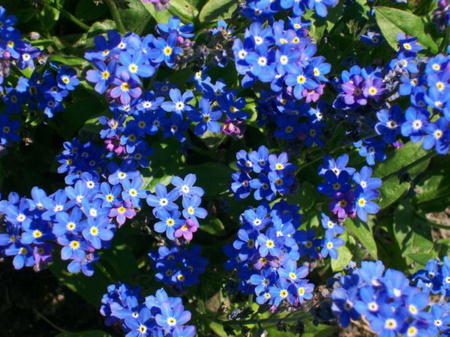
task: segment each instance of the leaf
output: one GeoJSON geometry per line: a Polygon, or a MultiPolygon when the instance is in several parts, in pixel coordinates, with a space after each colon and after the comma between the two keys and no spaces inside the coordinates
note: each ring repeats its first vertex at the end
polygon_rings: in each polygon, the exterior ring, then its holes
{"type": "Polygon", "coordinates": [[[132,252],[133,240],[140,237],[139,230],[133,228],[128,224],[126,224],[116,232],[111,244],[111,248],[99,251],[100,261],[105,268],[113,275],[115,279],[132,284],[136,284],[139,271],[138,267],[138,263],[133,253],[132,252]]]}
{"type": "Polygon", "coordinates": [[[94,116],[99,114],[104,108],[101,101],[96,97],[89,96],[78,100],[68,106],[64,112],[63,110],[61,121],[62,121],[60,126],[66,138],[71,140],[74,135],[88,120],[94,116]]]}
{"type": "Polygon", "coordinates": [[[154,5],[150,3],[144,3],[143,5],[145,8],[153,17],[158,23],[167,23],[169,19],[173,16],[178,16],[183,23],[193,23],[198,14],[198,10],[192,5],[188,2],[184,0],[171,0],[169,4],[168,10],[156,11],[154,5]]]}
{"type": "Polygon", "coordinates": [[[450,166],[450,156],[438,156],[433,159],[429,167],[415,187],[415,194],[413,199],[416,206],[424,213],[437,212],[444,211],[450,204],[450,175],[448,169],[450,166]]]}
{"type": "Polygon", "coordinates": [[[298,193],[295,195],[286,195],[286,201],[298,205],[300,209],[303,214],[314,206],[316,202],[320,196],[315,187],[315,186],[308,181],[305,181],[301,183],[298,193]]]}
{"type": "Polygon", "coordinates": [[[417,259],[419,255],[414,254],[429,254],[430,258],[434,258],[438,255],[434,250],[433,240],[431,234],[431,226],[424,220],[416,214],[409,199],[401,201],[394,214],[394,218],[393,229],[395,238],[400,248],[403,257],[409,258],[411,261],[411,255],[417,259]]]}
{"type": "Polygon", "coordinates": [[[205,197],[216,197],[223,192],[227,191],[231,180],[231,176],[234,171],[230,168],[222,164],[216,163],[206,163],[201,165],[191,166],[187,166],[181,169],[178,173],[183,179],[186,174],[193,173],[197,176],[196,186],[202,187],[205,191],[205,197]]]}
{"type": "Polygon", "coordinates": [[[166,10],[156,11],[155,7],[152,3],[148,2],[146,3],[142,3],[145,8],[156,21],[158,23],[167,23],[172,16],[173,16],[170,12],[166,10]]]}
{"type": "Polygon", "coordinates": [[[89,63],[85,60],[85,59],[74,56],[53,55],[51,55],[48,60],[48,61],[53,62],[57,62],[70,66],[75,66],[73,67],[80,66],[87,67],[89,63]]]}
{"type": "Polygon", "coordinates": [[[395,176],[405,168],[412,178],[425,170],[433,153],[428,152],[422,148],[420,143],[416,143],[408,142],[407,144],[400,148],[387,153],[387,158],[384,162],[378,163],[372,174],[373,177],[377,177],[383,179],[383,184],[379,190],[381,195],[378,203],[382,209],[385,208],[400,198],[409,188],[409,184],[405,182],[400,183],[399,179],[395,176]]]}
{"type": "Polygon", "coordinates": [[[427,33],[427,30],[423,21],[420,17],[408,12],[393,8],[385,7],[375,7],[376,21],[385,39],[394,50],[398,50],[398,46],[397,33],[403,33],[417,38],[421,45],[422,45],[434,54],[438,52],[438,47],[432,36],[427,33]]]}
{"type": "Polygon", "coordinates": [[[374,259],[378,259],[378,255],[376,243],[373,236],[371,229],[368,224],[364,223],[358,219],[351,220],[349,217],[345,222],[345,227],[351,231],[358,238],[362,245],[366,248],[369,253],[374,259]]]}
{"type": "Polygon", "coordinates": [[[77,332],[73,332],[61,333],[55,336],[58,337],[111,337],[111,335],[110,334],[103,331],[97,330],[93,330],[91,331],[77,332]]]}
{"type": "MultiPolygon", "coordinates": [[[[352,259],[353,256],[351,251],[349,249],[345,243],[344,245],[338,248],[337,247],[338,254],[338,258],[336,259],[331,259],[331,267],[333,271],[340,271],[344,269],[352,259]]],[[[342,238],[347,244],[348,239],[348,233],[344,233],[339,237],[342,238]]]]}
{"type": "Polygon", "coordinates": [[[209,0],[203,7],[200,12],[199,16],[199,20],[202,24],[205,23],[215,21],[219,19],[226,19],[231,17],[232,13],[237,7],[237,2],[234,0],[209,0]]]}
{"type": "Polygon", "coordinates": [[[85,21],[92,21],[97,20],[103,17],[108,11],[107,6],[103,5],[95,5],[94,1],[90,0],[80,0],[75,9],[75,15],[76,17],[85,21]]]}
{"type": "Polygon", "coordinates": [[[49,266],[50,271],[59,279],[59,281],[73,291],[80,295],[90,303],[96,307],[100,307],[103,294],[106,293],[108,287],[112,282],[95,266],[94,276],[88,277],[81,273],[73,274],[67,271],[68,262],[63,261],[61,260],[58,252],[56,257],[53,262],[49,266]]]}
{"type": "MultiPolygon", "coordinates": [[[[200,222],[200,224],[199,229],[216,236],[221,236],[225,235],[225,229],[224,225],[220,219],[216,218],[211,218],[213,219],[209,219],[209,221],[200,222]]],[[[210,218],[208,216],[206,219],[210,218]]]]}
{"type": "MultiPolygon", "coordinates": [[[[56,23],[57,23],[60,16],[60,12],[57,8],[47,4],[44,4],[43,8],[41,12],[41,17],[40,17],[42,24],[48,32],[56,23]]],[[[56,6],[63,7],[65,0],[56,0],[52,2],[54,2],[56,6]]]]}
{"type": "Polygon", "coordinates": [[[141,0],[134,0],[129,2],[129,7],[125,10],[120,10],[120,15],[122,19],[124,25],[127,31],[135,32],[139,35],[141,33],[149,22],[152,16],[148,11],[144,5],[141,0]]]}
{"type": "Polygon", "coordinates": [[[171,179],[178,171],[181,164],[180,160],[182,155],[178,141],[174,139],[167,139],[164,143],[159,141],[151,143],[155,153],[150,157],[151,165],[150,163],[151,170],[142,170],[141,173],[144,179],[143,188],[152,191],[158,183],[162,183],[165,185],[169,184],[171,179]]]}

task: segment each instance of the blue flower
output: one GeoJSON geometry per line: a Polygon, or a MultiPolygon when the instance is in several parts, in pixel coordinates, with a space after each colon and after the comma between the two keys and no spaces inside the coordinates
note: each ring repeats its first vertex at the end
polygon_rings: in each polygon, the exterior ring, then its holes
{"type": "Polygon", "coordinates": [[[425,110],[419,110],[409,106],[405,113],[405,121],[401,127],[401,131],[402,135],[406,137],[410,137],[412,142],[419,142],[423,137],[423,128],[428,122],[429,113],[425,110]]]}
{"type": "Polygon", "coordinates": [[[86,76],[87,81],[97,84],[95,86],[95,91],[101,94],[105,93],[109,85],[114,81],[117,64],[116,59],[112,59],[108,65],[101,61],[94,61],[93,64],[99,70],[88,70],[86,76]]]}
{"type": "Polygon", "coordinates": [[[155,68],[148,64],[145,63],[147,59],[144,53],[139,51],[132,54],[124,52],[120,53],[119,59],[122,65],[118,70],[119,73],[124,71],[128,73],[137,83],[140,83],[140,77],[146,78],[151,76],[155,73],[155,68]]]}
{"type": "Polygon", "coordinates": [[[182,202],[183,208],[184,208],[182,213],[185,218],[186,219],[190,219],[194,221],[194,222],[198,224],[198,222],[197,217],[201,219],[204,219],[207,215],[208,214],[206,210],[206,209],[199,207],[202,201],[200,197],[196,196],[191,196],[193,197],[184,197],[182,202]]]}
{"type": "Polygon", "coordinates": [[[92,246],[96,249],[101,249],[103,242],[108,241],[112,239],[114,235],[113,231],[109,227],[109,217],[98,217],[96,218],[88,217],[86,226],[82,232],[84,238],[91,243],[92,246]]]}
{"type": "Polygon", "coordinates": [[[355,210],[359,218],[360,219],[365,222],[367,221],[367,214],[376,214],[380,210],[380,206],[375,203],[376,202],[370,201],[377,198],[379,194],[377,191],[367,189],[365,190],[357,188],[355,194],[356,195],[355,200],[355,210]]]}
{"type": "Polygon", "coordinates": [[[220,133],[220,125],[217,121],[221,118],[222,114],[221,110],[215,110],[211,111],[211,106],[209,100],[202,98],[199,103],[200,112],[196,112],[195,110],[188,111],[188,116],[191,120],[195,122],[199,122],[195,127],[194,131],[197,136],[201,136],[207,131],[214,133],[220,133]]]}
{"type": "Polygon", "coordinates": [[[175,239],[174,235],[175,231],[183,225],[184,221],[180,218],[181,214],[178,210],[174,210],[169,212],[165,209],[161,209],[155,214],[161,221],[155,223],[154,228],[156,232],[161,233],[165,233],[170,240],[174,241],[175,239]]]}
{"type": "Polygon", "coordinates": [[[146,200],[149,206],[154,207],[153,212],[155,214],[160,211],[164,209],[170,211],[178,209],[178,206],[174,202],[180,196],[179,192],[175,189],[168,193],[166,187],[162,184],[157,184],[155,188],[155,195],[149,194],[146,200]]]}
{"type": "Polygon", "coordinates": [[[165,38],[169,36],[169,34],[173,32],[177,32],[178,35],[185,38],[191,38],[195,35],[192,33],[194,30],[194,26],[191,24],[181,25],[181,21],[178,17],[174,16],[174,17],[169,18],[168,24],[161,23],[156,26],[156,28],[159,34],[165,38]]]}
{"type": "Polygon", "coordinates": [[[155,62],[160,63],[164,61],[168,67],[174,67],[175,63],[176,56],[182,52],[182,48],[177,46],[177,42],[178,32],[170,32],[169,36],[168,36],[167,40],[160,38],[155,39],[154,42],[155,47],[161,51],[160,56],[153,60],[151,60],[155,62]]]}
{"type": "Polygon", "coordinates": [[[338,248],[344,245],[345,241],[339,238],[335,238],[333,233],[328,231],[327,231],[324,238],[322,246],[323,246],[321,253],[324,258],[328,256],[329,254],[332,259],[337,259],[338,257],[338,253],[336,248],[338,248]]]}
{"type": "Polygon", "coordinates": [[[435,123],[431,122],[425,125],[423,129],[427,135],[424,137],[423,144],[423,149],[428,150],[434,147],[437,153],[442,154],[447,154],[449,150],[450,146],[450,137],[449,120],[445,117],[440,117],[435,123]]]}
{"type": "Polygon", "coordinates": [[[181,117],[183,117],[183,112],[190,112],[195,111],[195,108],[191,105],[187,103],[194,98],[192,91],[187,91],[181,95],[180,89],[170,89],[169,94],[172,101],[163,102],[161,106],[165,111],[172,112],[179,115],[181,117]]]}
{"type": "Polygon", "coordinates": [[[403,122],[403,118],[401,109],[398,105],[394,105],[390,111],[384,109],[377,112],[377,117],[379,121],[375,126],[375,130],[379,135],[383,135],[383,139],[386,143],[391,144],[396,141],[396,136],[400,131],[400,127],[403,122]]]}
{"type": "Polygon", "coordinates": [[[157,314],[155,317],[156,323],[168,332],[173,331],[175,327],[182,325],[188,322],[191,318],[191,313],[188,311],[184,311],[184,307],[180,304],[171,306],[169,302],[165,302],[160,305],[161,314],[157,314]]]}

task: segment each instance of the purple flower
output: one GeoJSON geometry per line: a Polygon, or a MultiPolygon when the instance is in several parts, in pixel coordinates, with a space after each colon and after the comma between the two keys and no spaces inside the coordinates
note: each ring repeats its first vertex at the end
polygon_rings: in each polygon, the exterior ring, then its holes
{"type": "Polygon", "coordinates": [[[142,91],[140,87],[139,88],[139,83],[132,78],[129,73],[125,71],[120,71],[119,76],[114,79],[113,84],[116,86],[110,90],[110,96],[113,98],[119,98],[121,103],[125,105],[130,103],[131,98],[137,98],[142,95],[142,91]]]}
{"type": "Polygon", "coordinates": [[[175,231],[174,236],[177,238],[184,237],[184,238],[187,242],[191,241],[193,237],[193,233],[197,231],[198,227],[198,223],[190,219],[188,219],[182,226],[175,231]]]}

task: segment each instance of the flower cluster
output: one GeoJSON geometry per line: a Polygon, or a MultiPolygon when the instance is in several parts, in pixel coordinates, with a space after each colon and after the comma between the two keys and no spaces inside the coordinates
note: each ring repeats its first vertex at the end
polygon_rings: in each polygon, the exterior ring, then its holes
{"type": "Polygon", "coordinates": [[[440,294],[447,297],[450,296],[450,261],[449,257],[445,256],[442,262],[437,259],[433,259],[429,261],[424,269],[417,272],[411,276],[411,278],[415,285],[435,295],[440,294]]]}
{"type": "Polygon", "coordinates": [[[163,288],[156,291],[156,294],[142,298],[139,288],[132,288],[129,284],[120,284],[108,286],[108,293],[103,296],[101,309],[100,310],[101,314],[106,317],[106,325],[120,326],[126,334],[126,337],[166,336],[169,337],[194,337],[196,334],[196,327],[184,325],[191,319],[191,313],[184,309],[181,298],[177,297],[169,297],[163,288]]]}
{"type": "Polygon", "coordinates": [[[303,30],[297,30],[289,25],[286,31],[285,22],[281,20],[264,29],[260,22],[253,22],[244,34],[244,43],[240,39],[236,39],[233,46],[236,68],[239,74],[244,75],[242,82],[242,87],[249,87],[258,80],[264,83],[270,83],[270,89],[276,94],[289,91],[296,100],[316,101],[323,91],[324,84],[328,81],[325,76],[330,70],[330,64],[325,63],[325,57],[314,57],[317,47],[305,34],[303,30]]]}
{"type": "Polygon", "coordinates": [[[34,72],[30,78],[20,77],[15,88],[11,86],[5,86],[6,91],[3,99],[6,106],[6,112],[10,114],[16,114],[20,113],[25,105],[31,110],[43,111],[47,118],[52,118],[56,112],[60,112],[64,110],[63,101],[75,88],[80,82],[77,76],[76,70],[65,65],[59,65],[53,62],[51,65],[57,72],[48,69],[40,76],[38,72],[34,72]]]}
{"type": "Polygon", "coordinates": [[[50,68],[41,74],[33,72],[31,78],[21,76],[14,82],[14,86],[6,81],[10,73],[11,64],[15,65],[22,70],[28,68],[35,69],[35,60],[41,53],[40,49],[33,47],[31,43],[22,39],[20,32],[13,27],[17,21],[16,16],[7,16],[4,8],[0,6],[0,93],[5,106],[6,113],[0,113],[0,145],[4,146],[20,140],[18,131],[21,125],[21,120],[19,116],[25,104],[29,110],[41,110],[49,118],[53,117],[54,113],[64,110],[62,101],[75,86],[79,84],[75,70],[66,66],[52,65],[58,70],[56,75],[50,68]]]}
{"type": "Polygon", "coordinates": [[[245,199],[254,191],[254,198],[257,200],[265,199],[272,202],[276,197],[277,193],[281,195],[289,194],[291,189],[295,182],[294,173],[296,166],[288,162],[288,157],[286,153],[282,153],[278,156],[275,154],[269,154],[269,150],[265,146],[261,146],[257,151],[247,152],[242,150],[237,153],[237,166],[242,171],[233,173],[232,178],[234,182],[231,185],[231,189],[234,193],[234,197],[238,199],[245,199]],[[251,173],[258,174],[258,178],[252,178],[251,173]]]}
{"type": "MultiPolygon", "coordinates": [[[[13,61],[22,70],[27,68],[34,69],[35,65],[34,61],[41,53],[40,49],[33,47],[31,43],[23,39],[21,32],[13,27],[17,22],[17,17],[6,15],[6,11],[4,7],[0,6],[0,63],[4,66],[9,67],[9,62],[13,61]]],[[[7,74],[9,70],[3,69],[0,72],[0,93],[1,91],[1,85],[4,80],[5,70],[7,74]]]]}
{"type": "Polygon", "coordinates": [[[157,272],[155,277],[157,281],[162,282],[166,285],[172,286],[178,291],[183,291],[184,288],[199,283],[199,276],[205,272],[205,268],[208,263],[207,259],[200,257],[201,250],[199,246],[195,245],[189,249],[184,245],[182,246],[174,246],[170,249],[166,246],[162,246],[156,251],[149,253],[149,256],[152,260],[153,267],[157,272]]]}
{"type": "MultiPolygon", "coordinates": [[[[338,94],[333,104],[334,108],[345,112],[345,119],[353,118],[355,122],[367,124],[367,135],[373,127],[378,135],[354,143],[355,147],[359,148],[360,155],[364,156],[369,165],[374,165],[376,161],[383,161],[386,157],[383,151],[387,145],[395,145],[400,135],[414,142],[423,141],[422,145],[425,150],[435,149],[438,154],[448,154],[450,147],[450,132],[449,128],[450,116],[448,112],[450,85],[448,74],[450,67],[449,57],[441,54],[428,58],[417,56],[423,47],[419,44],[417,38],[398,34],[399,50],[396,56],[383,68],[362,68],[356,65],[348,71],[344,71],[335,82],[335,88],[338,94]],[[410,105],[404,112],[398,105],[392,105],[385,100],[392,101],[402,96],[408,96],[410,105]],[[369,112],[376,112],[376,122],[363,116],[369,112]]],[[[357,131],[361,133],[362,127],[357,131]]]]}
{"type": "Polygon", "coordinates": [[[167,24],[159,24],[157,28],[160,38],[150,34],[142,38],[132,32],[122,36],[114,31],[108,31],[108,40],[103,36],[96,36],[94,40],[96,49],[86,52],[85,58],[93,63],[96,69],[87,71],[87,80],[95,84],[95,90],[101,94],[107,91],[110,98],[124,105],[128,104],[142,95],[142,85],[143,79],[151,77],[162,64],[172,68],[175,64],[176,58],[183,50],[183,44],[185,40],[193,36],[192,32],[193,28],[191,24],[182,26],[178,17],[172,17],[167,24]]]}
{"type": "Polygon", "coordinates": [[[183,179],[180,177],[176,176],[171,179],[171,184],[175,187],[168,193],[167,187],[161,183],[155,186],[155,194],[149,194],[146,199],[149,206],[153,207],[153,214],[159,221],[155,223],[154,230],[159,233],[165,233],[168,239],[172,241],[179,239],[190,242],[193,236],[192,233],[196,232],[199,226],[198,219],[204,219],[207,215],[207,210],[201,207],[202,198],[204,191],[202,188],[194,186],[196,179],[195,174],[189,174],[183,179]],[[175,202],[182,196],[182,205],[183,209],[181,212],[179,205],[175,202]]]}
{"type": "Polygon", "coordinates": [[[301,223],[301,217],[298,213],[299,208],[282,201],[271,207],[265,201],[256,208],[249,208],[241,215],[240,220],[242,225],[237,238],[232,245],[226,245],[223,250],[229,259],[225,265],[225,269],[232,270],[236,269],[240,279],[239,290],[247,294],[256,294],[256,300],[258,304],[268,303],[274,310],[281,304],[286,305],[299,306],[305,301],[311,298],[314,286],[305,279],[309,272],[307,265],[299,266],[297,261],[306,254],[308,250],[312,248],[313,244],[306,236],[306,232],[297,230],[301,223]]]}
{"type": "Polygon", "coordinates": [[[274,15],[281,10],[292,10],[292,15],[296,18],[300,18],[308,10],[314,10],[318,16],[323,18],[327,16],[328,14],[327,6],[332,7],[338,4],[338,0],[283,0],[279,1],[259,0],[246,0],[245,5],[242,11],[243,15],[256,21],[259,21],[267,19],[273,19],[274,15]]]}
{"type": "Polygon", "coordinates": [[[0,201],[0,212],[5,215],[4,222],[6,233],[0,235],[0,245],[5,256],[14,256],[13,264],[17,270],[25,266],[40,269],[50,261],[55,241],[61,246],[61,260],[71,260],[67,268],[70,272],[75,273],[81,270],[86,276],[91,276],[94,271],[92,263],[98,259],[96,250],[108,248],[117,228],[136,215],[136,209],[141,208],[141,199],[147,198],[147,191],[141,189],[143,181],[135,165],[125,162],[120,165],[112,161],[108,163],[101,157],[101,151],[90,143],[81,144],[75,139],[71,142],[66,142],[64,151],[58,158],[63,165],[59,168],[59,173],[68,172],[65,179],[68,186],[48,196],[41,188],[34,187],[31,192],[32,198],[21,198],[15,193],[11,193],[8,199],[0,201]]]}
{"type": "Polygon", "coordinates": [[[373,200],[377,199],[379,195],[378,189],[382,183],[381,179],[371,177],[372,173],[372,169],[366,166],[364,166],[359,173],[353,168],[347,166],[349,158],[347,154],[343,154],[335,160],[329,156],[324,156],[324,165],[319,166],[319,175],[325,179],[324,183],[318,185],[317,190],[333,199],[329,204],[329,210],[341,220],[345,220],[348,216],[352,218],[356,216],[363,221],[367,221],[367,214],[374,214],[378,212],[380,208],[373,200]]]}
{"type": "Polygon", "coordinates": [[[364,318],[372,330],[380,336],[436,336],[442,331],[442,336],[447,335],[450,319],[446,305],[438,304],[430,304],[430,298],[427,287],[420,288],[410,285],[410,281],[402,272],[392,269],[386,269],[381,261],[374,262],[362,262],[360,268],[350,270],[348,275],[342,276],[335,283],[331,297],[333,301],[332,307],[333,313],[339,317],[339,322],[342,327],[348,327],[351,321],[357,321],[364,318]]]}
{"type": "Polygon", "coordinates": [[[400,49],[396,58],[391,61],[390,65],[391,71],[397,74],[399,85],[398,93],[402,96],[409,96],[411,106],[402,114],[400,107],[393,107],[391,111],[382,111],[378,116],[379,122],[376,126],[376,131],[383,135],[383,139],[389,143],[395,141],[395,135],[399,133],[413,142],[423,141],[422,146],[427,150],[434,148],[438,154],[447,154],[450,147],[450,132],[449,128],[450,116],[449,112],[450,102],[450,80],[448,76],[450,68],[450,58],[441,54],[429,58],[425,65],[416,55],[423,47],[419,45],[416,38],[409,38],[399,35],[400,49]]]}

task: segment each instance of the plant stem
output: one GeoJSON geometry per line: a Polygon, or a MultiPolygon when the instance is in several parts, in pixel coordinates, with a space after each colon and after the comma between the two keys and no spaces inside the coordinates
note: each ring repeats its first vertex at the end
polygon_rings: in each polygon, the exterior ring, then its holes
{"type": "Polygon", "coordinates": [[[124,34],[127,32],[121,18],[116,3],[113,1],[115,0],[105,0],[105,2],[107,5],[113,18],[117,26],[118,31],[122,34],[124,34]]]}
{"type": "Polygon", "coordinates": [[[70,333],[70,332],[60,328],[53,323],[37,310],[34,308],[33,307],[33,311],[41,318],[50,325],[57,330],[62,333],[70,333]]]}
{"type": "Polygon", "coordinates": [[[68,18],[74,23],[84,30],[88,31],[91,28],[69,12],[63,8],[63,7],[56,3],[50,3],[49,1],[45,1],[45,4],[54,8],[61,12],[64,15],[68,18]]]}

